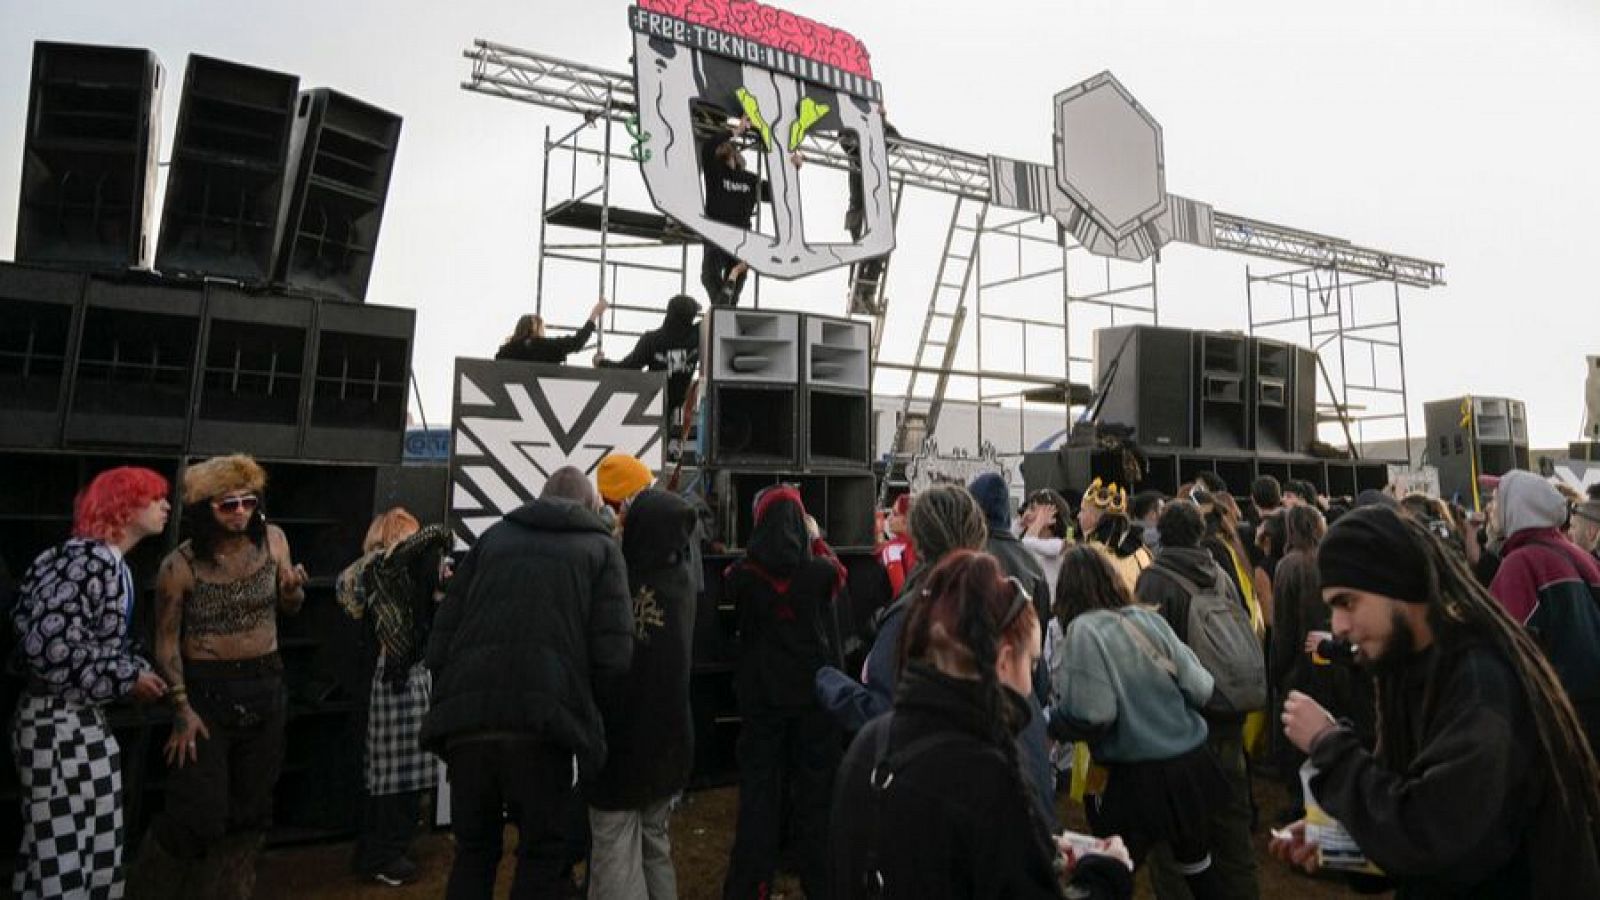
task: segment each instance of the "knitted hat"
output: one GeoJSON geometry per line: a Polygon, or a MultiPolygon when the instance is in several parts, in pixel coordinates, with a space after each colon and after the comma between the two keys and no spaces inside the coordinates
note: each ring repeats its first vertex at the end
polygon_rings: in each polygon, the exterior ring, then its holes
{"type": "Polygon", "coordinates": [[[969,484],[968,489],[983,512],[986,523],[991,531],[1009,529],[1011,524],[1011,509],[1009,489],[1004,480],[998,473],[988,472],[979,475],[969,484]]]}
{"type": "Polygon", "coordinates": [[[184,471],[182,496],[184,504],[193,504],[218,498],[234,492],[261,493],[267,482],[266,472],[249,456],[242,453],[226,456],[214,457],[203,462],[189,465],[184,471]]]}
{"type": "Polygon", "coordinates": [[[1387,505],[1375,504],[1357,508],[1342,516],[1328,530],[1317,551],[1317,563],[1322,587],[1343,587],[1378,594],[1411,603],[1426,603],[1430,601],[1426,557],[1406,528],[1400,512],[1387,505]]]}
{"type": "Polygon", "coordinates": [[[646,465],[636,457],[623,454],[606,455],[600,462],[596,474],[597,485],[602,498],[607,504],[614,505],[620,504],[651,485],[655,478],[646,465]]]}

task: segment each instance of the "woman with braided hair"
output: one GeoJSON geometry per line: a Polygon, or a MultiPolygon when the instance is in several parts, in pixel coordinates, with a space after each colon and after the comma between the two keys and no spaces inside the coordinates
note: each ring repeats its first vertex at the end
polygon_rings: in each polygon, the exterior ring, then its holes
{"type": "MultiPolygon", "coordinates": [[[[1332,526],[1319,547],[1317,561],[1324,602],[1331,606],[1333,631],[1356,645],[1362,663],[1374,671],[1378,713],[1376,751],[1367,750],[1355,734],[1303,694],[1291,692],[1282,715],[1286,737],[1310,756],[1312,792],[1322,807],[1344,825],[1366,856],[1397,883],[1399,897],[1600,897],[1600,773],[1571,702],[1537,644],[1478,583],[1465,561],[1423,523],[1382,506],[1354,509],[1332,526]]],[[[1317,868],[1318,853],[1299,822],[1271,845],[1273,853],[1308,870],[1317,868]]]]}
{"type": "MultiPolygon", "coordinates": [[[[1058,898],[1058,870],[1066,862],[1029,798],[1018,758],[1016,737],[1032,715],[1027,700],[1039,651],[1040,626],[1031,598],[1015,579],[1005,577],[995,557],[965,549],[949,553],[927,576],[908,609],[899,662],[901,670],[892,713],[874,720],[855,738],[840,770],[834,801],[833,886],[836,898],[1058,898]]],[[[1130,896],[1132,884],[1125,852],[1113,838],[1077,860],[1072,879],[1075,897],[1118,898],[1130,896]]]]}
{"type": "Polygon", "coordinates": [[[909,512],[909,528],[918,561],[898,598],[876,616],[877,634],[859,681],[828,665],[818,671],[815,686],[819,700],[841,727],[852,734],[860,730],[868,721],[890,710],[899,671],[900,643],[906,610],[919,593],[928,575],[943,557],[958,549],[982,550],[987,539],[987,525],[974,497],[960,485],[944,484],[929,488],[915,496],[909,512]]]}

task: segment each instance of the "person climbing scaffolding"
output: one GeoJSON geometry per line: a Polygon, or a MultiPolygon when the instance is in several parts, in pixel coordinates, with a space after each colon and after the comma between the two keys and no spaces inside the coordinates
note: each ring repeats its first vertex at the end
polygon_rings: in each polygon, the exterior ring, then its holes
{"type": "MultiPolygon", "coordinates": [[[[772,202],[771,183],[747,170],[739,140],[753,127],[763,153],[773,145],[772,126],[763,115],[754,96],[741,87],[736,93],[744,113],[731,130],[716,129],[702,145],[702,167],[706,188],[706,214],[711,220],[749,230],[758,201],[772,202]]],[[[713,306],[736,306],[748,272],[748,265],[720,247],[707,242],[704,247],[701,281],[713,306]]],[[[791,126],[788,145],[792,164],[798,169],[802,163],[798,147],[810,125],[827,113],[826,105],[818,106],[806,98],[798,118],[791,126]]]]}

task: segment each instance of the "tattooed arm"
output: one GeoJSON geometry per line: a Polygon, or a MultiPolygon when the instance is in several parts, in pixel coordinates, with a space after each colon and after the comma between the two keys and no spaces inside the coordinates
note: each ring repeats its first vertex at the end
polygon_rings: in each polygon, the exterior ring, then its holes
{"type": "Polygon", "coordinates": [[[163,562],[157,582],[157,621],[155,641],[155,665],[169,686],[168,697],[173,707],[172,730],[164,748],[164,754],[169,764],[181,768],[186,760],[192,762],[198,759],[198,738],[209,738],[209,731],[190,705],[184,681],[181,642],[181,625],[184,600],[194,587],[194,573],[191,565],[180,551],[169,554],[163,562]]]}
{"type": "Polygon", "coordinates": [[[304,585],[308,577],[304,566],[292,563],[292,557],[286,536],[279,526],[268,524],[268,539],[269,551],[277,567],[278,607],[280,612],[290,615],[298,613],[305,599],[304,585]]]}

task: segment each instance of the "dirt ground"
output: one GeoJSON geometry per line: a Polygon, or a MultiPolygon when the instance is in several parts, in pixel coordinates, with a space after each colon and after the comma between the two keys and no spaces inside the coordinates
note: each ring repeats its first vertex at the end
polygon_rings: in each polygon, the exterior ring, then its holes
{"type": "MultiPolygon", "coordinates": [[[[323,900],[354,898],[440,898],[452,857],[452,839],[443,832],[427,834],[418,840],[413,856],[423,872],[420,882],[396,889],[359,880],[349,872],[350,844],[341,844],[270,851],[263,856],[257,893],[259,898],[319,898],[323,900]]],[[[672,840],[681,900],[713,900],[718,897],[732,839],[737,793],[733,787],[688,793],[672,821],[672,840]]],[[[1317,899],[1358,896],[1340,881],[1304,877],[1266,855],[1266,828],[1264,824],[1256,838],[1263,898],[1317,899]]],[[[1260,778],[1255,786],[1263,823],[1271,822],[1283,809],[1282,789],[1260,778]]],[[[1080,808],[1062,798],[1062,821],[1067,827],[1087,832],[1080,808]]],[[[798,900],[804,896],[793,879],[780,878],[774,897],[798,900]]],[[[496,897],[508,896],[512,868],[509,853],[501,868],[496,897]]],[[[1136,896],[1143,898],[1154,896],[1141,875],[1136,896]]],[[[516,833],[508,828],[506,847],[513,847],[516,833]]]]}

